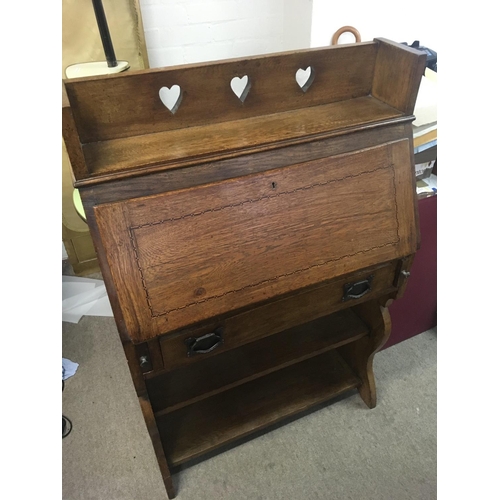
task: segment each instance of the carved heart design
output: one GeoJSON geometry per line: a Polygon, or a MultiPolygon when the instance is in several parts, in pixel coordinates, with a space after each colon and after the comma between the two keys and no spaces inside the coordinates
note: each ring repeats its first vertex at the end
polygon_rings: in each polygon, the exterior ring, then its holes
{"type": "Polygon", "coordinates": [[[307,91],[313,82],[315,77],[315,72],[313,66],[309,66],[305,69],[299,68],[296,73],[296,79],[297,83],[304,93],[307,91]]]}
{"type": "Polygon", "coordinates": [[[162,87],[159,92],[159,96],[162,102],[169,110],[173,115],[177,111],[181,103],[182,99],[182,93],[181,88],[177,85],[173,85],[171,88],[167,87],[162,87]]]}
{"type": "Polygon", "coordinates": [[[231,80],[230,84],[231,88],[235,94],[240,100],[243,104],[248,94],[251,86],[250,80],[247,74],[242,77],[235,77],[231,80]]]}

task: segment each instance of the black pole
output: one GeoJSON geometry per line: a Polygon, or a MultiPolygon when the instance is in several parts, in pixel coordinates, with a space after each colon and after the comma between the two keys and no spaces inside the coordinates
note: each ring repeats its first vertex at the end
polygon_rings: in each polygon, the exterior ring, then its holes
{"type": "Polygon", "coordinates": [[[107,62],[108,67],[117,67],[117,62],[111,38],[108,27],[107,21],[105,15],[104,9],[101,0],[92,0],[93,5],[96,18],[107,62]]]}

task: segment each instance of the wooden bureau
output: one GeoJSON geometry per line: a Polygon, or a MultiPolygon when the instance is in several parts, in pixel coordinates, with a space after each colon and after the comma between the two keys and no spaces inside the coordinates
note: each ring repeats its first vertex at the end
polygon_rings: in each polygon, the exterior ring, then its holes
{"type": "Polygon", "coordinates": [[[382,39],[376,41],[211,63],[123,73],[115,76],[67,80],[63,86],[63,134],[130,370],[170,499],[175,493],[170,474],[201,457],[355,388],[370,409],[377,402],[371,361],[390,335],[389,303],[402,294],[419,241],[411,122],[413,109],[426,58],[423,52],[382,39]]]}

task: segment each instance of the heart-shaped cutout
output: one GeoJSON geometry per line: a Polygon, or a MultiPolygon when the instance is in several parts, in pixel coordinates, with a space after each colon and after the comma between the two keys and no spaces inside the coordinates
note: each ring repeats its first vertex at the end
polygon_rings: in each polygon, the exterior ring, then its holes
{"type": "Polygon", "coordinates": [[[247,74],[242,77],[235,77],[231,80],[230,84],[231,88],[235,94],[242,103],[244,102],[249,92],[251,87],[251,83],[247,74]]]}
{"type": "Polygon", "coordinates": [[[181,89],[179,85],[173,85],[171,88],[167,87],[162,87],[159,92],[159,96],[162,102],[173,115],[177,111],[181,103],[182,99],[182,93],[181,89]]]}
{"type": "Polygon", "coordinates": [[[303,92],[307,91],[313,82],[315,77],[315,72],[313,66],[309,66],[305,69],[299,68],[295,75],[297,83],[303,92]]]}

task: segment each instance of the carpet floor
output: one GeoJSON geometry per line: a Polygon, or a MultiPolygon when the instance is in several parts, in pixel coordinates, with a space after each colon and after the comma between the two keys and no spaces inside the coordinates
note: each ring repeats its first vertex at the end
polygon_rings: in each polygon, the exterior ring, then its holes
{"type": "MultiPolygon", "coordinates": [[[[369,411],[357,393],[182,471],[174,476],[178,500],[314,500],[429,500],[437,497],[436,435],[437,379],[436,372],[437,330],[433,329],[380,352],[375,357],[374,366],[378,395],[377,407],[369,411]]],[[[167,500],[166,494],[148,433],[145,426],[113,318],[84,316],[78,324],[63,323],[62,356],[80,364],[76,374],[67,380],[62,397],[63,414],[70,418],[73,424],[72,432],[62,442],[63,472],[63,500],[167,500]]]]}

